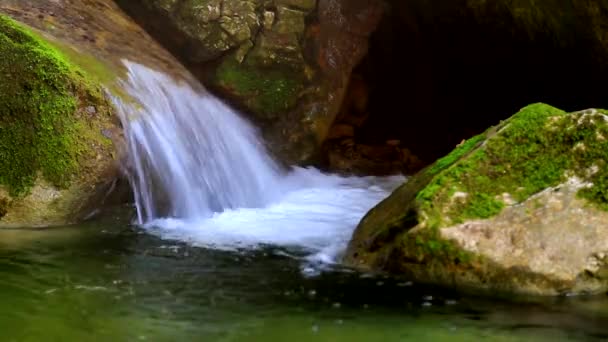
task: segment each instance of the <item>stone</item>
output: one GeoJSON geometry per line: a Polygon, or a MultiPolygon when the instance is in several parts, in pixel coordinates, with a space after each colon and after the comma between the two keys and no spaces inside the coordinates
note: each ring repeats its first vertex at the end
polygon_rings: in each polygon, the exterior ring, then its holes
{"type": "MultiPolygon", "coordinates": [[[[383,145],[373,145],[357,144],[353,138],[345,136],[337,139],[331,139],[326,142],[325,147],[327,151],[329,167],[333,171],[348,175],[392,175],[402,173],[408,167],[401,158],[399,149],[391,146],[383,145]]],[[[335,125],[349,127],[345,125],[335,125]]]]}
{"type": "Polygon", "coordinates": [[[241,110],[260,127],[271,150],[279,159],[288,164],[303,164],[319,162],[321,149],[340,110],[352,70],[361,60],[367,51],[367,40],[379,21],[383,0],[342,0],[326,1],[304,0],[132,0],[117,0],[118,4],[177,56],[211,90],[241,110]]]}
{"type": "Polygon", "coordinates": [[[333,125],[329,133],[327,138],[328,140],[346,138],[350,138],[354,137],[354,127],[349,125],[341,124],[336,124],[338,125],[333,125]]]}
{"type": "Polygon", "coordinates": [[[114,155],[116,150],[112,140],[105,137],[102,132],[117,127],[113,106],[99,83],[76,65],[49,41],[26,26],[0,14],[0,227],[34,227],[67,224],[82,219],[108,189],[108,185],[118,176],[119,167],[114,155]]]}
{"type": "Polygon", "coordinates": [[[269,31],[272,30],[273,26],[275,22],[275,18],[276,16],[275,12],[271,11],[265,11],[264,14],[264,29],[269,31]]]}
{"type": "Polygon", "coordinates": [[[275,29],[277,33],[282,34],[304,34],[306,26],[305,18],[308,13],[304,11],[288,8],[290,7],[279,6],[277,9],[277,18],[276,27],[272,29],[275,29]]]}
{"type": "MultiPolygon", "coordinates": [[[[109,95],[124,101],[133,101],[117,84],[117,79],[125,76],[124,59],[146,65],[150,65],[180,81],[191,82],[191,76],[177,61],[130,18],[111,0],[97,0],[77,1],[1,0],[0,12],[20,22],[12,33],[2,26],[0,37],[9,36],[22,29],[28,32],[23,38],[21,49],[13,50],[16,46],[2,37],[0,65],[10,62],[9,73],[0,66],[0,142],[9,134],[9,140],[18,143],[35,133],[38,137],[33,143],[30,139],[15,155],[13,146],[6,147],[0,143],[0,191],[0,227],[48,227],[75,223],[105,214],[113,207],[122,206],[132,199],[131,190],[121,171],[127,151],[122,129],[109,95]],[[16,125],[19,120],[9,123],[11,130],[4,129],[6,114],[19,107],[17,118],[23,122],[29,119],[40,122],[41,112],[37,117],[31,110],[34,104],[44,103],[43,117],[49,118],[49,109],[62,109],[54,113],[47,125],[16,125]],[[10,86],[23,84],[22,76],[35,72],[37,67],[47,76],[46,82],[36,77],[29,78],[28,86],[18,90],[10,86]],[[30,47],[41,46],[35,59],[21,58],[30,47]],[[35,100],[41,89],[47,96],[44,101],[15,105],[16,101],[35,100]],[[12,95],[8,105],[4,94],[12,95]],[[6,169],[14,175],[7,177],[6,169]],[[51,127],[51,135],[45,128],[51,127]]],[[[126,223],[131,213],[124,213],[126,223]]],[[[169,8],[172,1],[164,0],[169,8]]]]}
{"type": "Polygon", "coordinates": [[[97,112],[96,108],[93,106],[90,106],[86,107],[86,110],[89,115],[95,115],[97,112]]]}
{"type": "Polygon", "coordinates": [[[303,10],[311,10],[315,9],[316,4],[316,0],[276,0],[275,3],[289,7],[297,8],[303,10]]]}
{"type": "Polygon", "coordinates": [[[542,104],[535,104],[525,108],[510,118],[459,145],[454,151],[412,177],[389,197],[366,215],[357,228],[346,252],[345,263],[363,269],[408,276],[416,281],[496,294],[562,295],[604,292],[608,290],[607,264],[604,256],[608,250],[608,187],[608,170],[605,159],[608,148],[608,117],[603,110],[592,110],[570,113],[542,104]]]}

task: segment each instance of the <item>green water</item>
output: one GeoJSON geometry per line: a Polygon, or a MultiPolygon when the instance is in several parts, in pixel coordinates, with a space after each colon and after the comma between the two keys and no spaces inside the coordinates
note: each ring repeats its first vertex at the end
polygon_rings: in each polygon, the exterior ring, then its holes
{"type": "Polygon", "coordinates": [[[381,279],[337,269],[312,277],[302,276],[301,261],[280,250],[270,248],[258,251],[225,252],[189,247],[182,243],[161,240],[118,220],[108,219],[102,222],[49,230],[0,230],[0,341],[349,341],[519,341],[608,340],[608,297],[566,298],[530,302],[489,300],[411,284],[402,280],[381,279]]]}

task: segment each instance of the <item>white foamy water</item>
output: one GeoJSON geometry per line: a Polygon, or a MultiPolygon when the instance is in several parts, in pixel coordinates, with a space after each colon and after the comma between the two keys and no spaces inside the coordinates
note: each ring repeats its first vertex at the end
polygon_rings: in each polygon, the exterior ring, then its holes
{"type": "Polygon", "coordinates": [[[295,168],[283,171],[270,157],[259,139],[255,128],[226,105],[203,90],[196,91],[186,84],[178,84],[165,75],[136,64],[125,62],[130,74],[124,88],[142,105],[136,106],[119,103],[130,154],[129,175],[134,190],[139,224],[163,238],[185,241],[196,246],[229,250],[258,248],[266,245],[297,249],[306,253],[309,260],[320,262],[333,262],[345,247],[355,227],[365,213],[403,182],[404,177],[344,177],[324,174],[315,169],[295,168]]]}
{"type": "Polygon", "coordinates": [[[137,64],[126,62],[129,78],[125,88],[133,98],[139,101],[142,107],[120,103],[123,124],[130,151],[132,183],[135,191],[139,222],[143,223],[162,216],[189,218],[205,218],[221,210],[247,207],[259,207],[278,199],[280,192],[278,183],[283,173],[266,152],[254,128],[223,103],[209,94],[201,94],[185,84],[177,84],[167,76],[137,64]]]}

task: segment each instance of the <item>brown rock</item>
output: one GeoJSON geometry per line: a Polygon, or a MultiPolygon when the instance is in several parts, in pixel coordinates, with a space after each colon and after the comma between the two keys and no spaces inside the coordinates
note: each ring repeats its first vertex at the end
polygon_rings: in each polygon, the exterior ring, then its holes
{"type": "Polygon", "coordinates": [[[350,138],[354,137],[354,127],[349,125],[343,124],[337,124],[332,126],[329,133],[327,137],[327,140],[339,139],[344,138],[350,138]]]}
{"type": "MultiPolygon", "coordinates": [[[[254,0],[240,1],[228,0],[117,0],[121,6],[185,63],[195,75],[213,90],[243,110],[260,126],[271,148],[281,159],[289,163],[307,162],[316,158],[341,107],[352,69],[358,64],[367,51],[367,40],[379,21],[383,4],[382,0],[274,0],[270,1],[254,0]]],[[[365,96],[359,96],[354,107],[359,109],[365,107],[365,96]]]]}

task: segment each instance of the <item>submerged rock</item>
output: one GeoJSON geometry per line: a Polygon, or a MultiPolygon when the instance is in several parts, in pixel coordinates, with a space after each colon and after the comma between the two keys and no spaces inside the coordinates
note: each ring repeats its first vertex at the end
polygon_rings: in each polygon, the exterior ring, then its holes
{"type": "Polygon", "coordinates": [[[608,116],[601,110],[588,110],[569,114],[545,104],[534,104],[523,109],[509,119],[460,145],[450,154],[419,173],[367,214],[358,227],[348,248],[345,258],[346,263],[359,268],[405,275],[422,282],[497,292],[545,295],[596,293],[608,290],[608,166],[605,159],[608,154],[608,116]]]}
{"type": "Polygon", "coordinates": [[[51,43],[30,29],[0,14],[0,227],[47,226],[73,222],[88,214],[111,187],[117,175],[118,166],[115,160],[116,150],[111,139],[104,136],[102,131],[116,132],[118,126],[114,116],[113,109],[102,88],[51,43]]]}
{"type": "Polygon", "coordinates": [[[358,64],[367,51],[368,37],[375,28],[382,12],[382,1],[378,0],[249,0],[243,1],[221,0],[119,0],[117,2],[186,64],[192,72],[208,86],[246,112],[262,127],[271,149],[286,162],[294,163],[312,160],[317,155],[340,108],[352,69],[358,64]]]}

